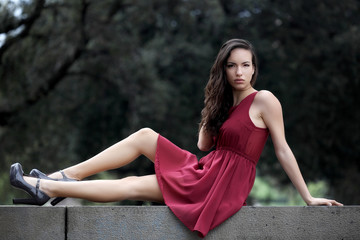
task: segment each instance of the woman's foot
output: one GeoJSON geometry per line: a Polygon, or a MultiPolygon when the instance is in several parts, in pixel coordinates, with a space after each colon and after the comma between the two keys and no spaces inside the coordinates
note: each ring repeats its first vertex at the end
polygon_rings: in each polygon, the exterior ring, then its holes
{"type": "Polygon", "coordinates": [[[38,184],[38,181],[40,181],[39,184],[38,189],[50,197],[50,198],[54,197],[52,193],[46,187],[48,180],[36,178],[33,177],[23,176],[24,181],[28,183],[30,185],[34,187],[38,184]]]}
{"type": "Polygon", "coordinates": [[[58,171],[53,173],[52,173],[47,176],[54,179],[62,179],[63,178],[62,174],[58,171]]]}
{"type": "MultiPolygon", "coordinates": [[[[30,173],[31,176],[36,177],[42,179],[56,181],[77,181],[77,180],[67,177],[63,170],[61,170],[52,174],[51,174],[48,176],[37,169],[32,169],[30,173]]],[[[56,205],[60,202],[66,198],[64,197],[56,197],[55,199],[51,201],[51,205],[56,205]]],[[[50,191],[46,191],[49,196],[52,195],[50,191]]],[[[46,186],[46,181],[45,184],[46,186]]],[[[44,189],[46,189],[45,187],[44,189]]]]}
{"type": "Polygon", "coordinates": [[[44,173],[37,169],[32,169],[29,175],[35,177],[43,179],[51,180],[68,181],[78,181],[79,179],[72,177],[68,177],[68,175],[62,170],[58,171],[48,175],[44,174],[44,173]]]}
{"type": "MultiPolygon", "coordinates": [[[[36,187],[38,179],[38,178],[31,177],[25,176],[23,176],[23,178],[25,181],[26,182],[30,185],[34,187],[36,187]]],[[[41,187],[38,188],[41,190],[41,187]]],[[[42,181],[41,182],[42,184],[42,181]]]]}

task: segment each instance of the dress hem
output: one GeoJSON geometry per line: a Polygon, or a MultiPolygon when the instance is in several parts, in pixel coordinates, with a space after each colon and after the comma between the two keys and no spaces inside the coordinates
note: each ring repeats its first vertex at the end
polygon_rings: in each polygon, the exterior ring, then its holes
{"type": "MultiPolygon", "coordinates": [[[[169,207],[169,208],[172,212],[188,229],[193,232],[197,232],[200,237],[203,238],[208,234],[206,234],[203,233],[199,230],[197,230],[191,227],[183,221],[182,217],[181,217],[175,213],[171,207],[167,203],[166,197],[164,193],[162,180],[161,177],[160,162],[158,158],[159,146],[159,141],[161,136],[159,133],[157,141],[157,145],[155,157],[155,163],[154,161],[155,167],[155,172],[158,183],[163,196],[164,201],[165,205],[169,207]]],[[[210,228],[209,231],[211,230],[210,228]]]]}

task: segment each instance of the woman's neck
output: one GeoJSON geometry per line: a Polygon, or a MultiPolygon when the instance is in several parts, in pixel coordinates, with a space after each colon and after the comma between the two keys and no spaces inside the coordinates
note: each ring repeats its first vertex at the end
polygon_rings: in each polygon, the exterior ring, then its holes
{"type": "Polygon", "coordinates": [[[252,93],[256,91],[255,89],[251,87],[251,88],[245,90],[239,91],[233,91],[233,106],[235,106],[239,104],[242,100],[252,93]]]}

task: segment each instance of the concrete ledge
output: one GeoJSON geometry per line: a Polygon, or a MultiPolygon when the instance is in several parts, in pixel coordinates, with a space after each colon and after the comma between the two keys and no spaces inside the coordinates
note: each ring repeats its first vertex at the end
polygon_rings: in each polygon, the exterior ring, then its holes
{"type": "MultiPolygon", "coordinates": [[[[197,235],[186,228],[172,213],[166,206],[137,207],[128,206],[56,207],[28,207],[2,206],[0,210],[0,239],[158,239],[200,239],[197,235]]],[[[218,227],[211,231],[205,239],[328,239],[360,239],[360,206],[330,207],[249,207],[245,207],[218,227]]]]}
{"type": "Polygon", "coordinates": [[[54,208],[44,207],[6,206],[0,206],[0,239],[12,240],[13,239],[48,239],[61,240],[65,239],[65,232],[66,207],[58,207],[54,208]]]}

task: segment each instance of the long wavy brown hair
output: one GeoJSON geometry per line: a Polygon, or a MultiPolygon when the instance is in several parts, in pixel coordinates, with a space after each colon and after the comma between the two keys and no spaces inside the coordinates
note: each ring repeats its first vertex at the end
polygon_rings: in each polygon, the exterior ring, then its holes
{"type": "Polygon", "coordinates": [[[228,117],[228,113],[233,103],[233,98],[232,89],[226,78],[225,66],[232,50],[238,48],[249,50],[252,55],[252,63],[255,70],[251,80],[251,86],[255,84],[258,74],[257,59],[254,48],[248,40],[238,39],[232,39],[223,44],[211,69],[209,80],[205,88],[205,94],[204,107],[201,113],[202,117],[199,127],[199,131],[203,125],[204,126],[205,131],[213,136],[217,136],[220,128],[224,122],[228,117]]]}

